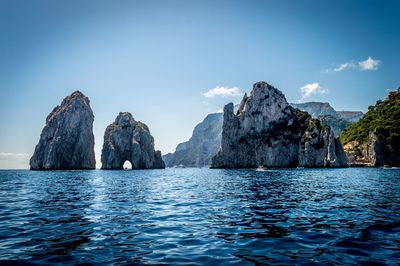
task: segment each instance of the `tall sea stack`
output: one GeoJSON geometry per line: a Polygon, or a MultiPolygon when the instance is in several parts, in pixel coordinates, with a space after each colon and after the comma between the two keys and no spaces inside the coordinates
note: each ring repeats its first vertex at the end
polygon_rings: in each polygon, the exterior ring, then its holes
{"type": "Polygon", "coordinates": [[[335,138],[329,126],[323,126],[318,119],[314,119],[307,113],[290,106],[282,92],[265,82],[256,82],[249,96],[245,95],[236,114],[234,114],[234,107],[232,103],[225,106],[221,148],[213,158],[211,168],[245,168],[261,166],[270,167],[347,167],[347,159],[339,140],[335,138]]]}
{"type": "Polygon", "coordinates": [[[35,170],[78,169],[95,169],[95,164],[94,143],[93,126],[94,116],[87,97],[81,91],[76,91],[64,99],[61,104],[53,109],[46,119],[46,124],[42,131],[39,142],[36,146],[34,153],[30,161],[30,169],[35,170]]]}
{"type": "Polygon", "coordinates": [[[104,136],[104,142],[101,155],[102,169],[122,169],[125,161],[129,161],[132,165],[132,169],[146,169],[165,168],[165,165],[161,157],[161,151],[154,151],[154,139],[151,135],[148,127],[144,123],[135,120],[129,112],[120,112],[114,123],[110,124],[106,129],[104,136]]]}

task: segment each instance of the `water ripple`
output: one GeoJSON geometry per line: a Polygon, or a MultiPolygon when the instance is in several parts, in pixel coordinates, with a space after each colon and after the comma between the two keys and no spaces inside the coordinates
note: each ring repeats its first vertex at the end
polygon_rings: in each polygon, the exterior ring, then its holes
{"type": "Polygon", "coordinates": [[[400,261],[400,171],[380,169],[307,169],[275,170],[260,172],[248,170],[168,169],[145,171],[56,171],[45,172],[14,170],[0,170],[0,257],[3,262],[32,264],[123,264],[236,265],[287,265],[291,264],[306,265],[368,264],[381,265],[397,265],[400,261]]]}

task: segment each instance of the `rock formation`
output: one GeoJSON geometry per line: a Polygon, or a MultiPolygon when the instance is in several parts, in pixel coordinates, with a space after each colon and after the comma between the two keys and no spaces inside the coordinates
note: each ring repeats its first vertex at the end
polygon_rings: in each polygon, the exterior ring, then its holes
{"type": "Polygon", "coordinates": [[[212,168],[243,168],[263,166],[268,167],[347,167],[347,160],[342,147],[338,139],[334,138],[333,134],[328,126],[323,126],[318,119],[314,119],[307,113],[290,106],[281,91],[264,82],[257,82],[253,87],[250,96],[245,95],[235,115],[233,104],[229,104],[224,107],[224,116],[221,148],[212,161],[212,168]]]}
{"type": "Polygon", "coordinates": [[[209,166],[211,163],[211,158],[217,153],[221,143],[223,115],[222,113],[214,113],[208,115],[203,121],[196,126],[190,139],[186,142],[180,143],[176,148],[175,152],[163,156],[164,161],[168,167],[172,167],[176,166],[181,167],[200,167],[209,166]]]}
{"type": "Polygon", "coordinates": [[[102,169],[122,169],[125,161],[129,161],[132,165],[132,169],[146,169],[165,168],[165,165],[161,157],[161,151],[154,151],[154,138],[152,137],[148,128],[145,124],[135,120],[129,112],[120,112],[114,123],[110,124],[106,129],[104,136],[104,142],[101,155],[102,169]]]}
{"type": "Polygon", "coordinates": [[[89,99],[79,91],[76,91],[64,99],[61,104],[53,109],[46,119],[46,124],[41,133],[39,142],[36,147],[33,155],[30,161],[30,168],[33,170],[72,169],[95,169],[94,140],[94,136],[92,130],[93,126],[94,116],[89,103],[89,99]]]}

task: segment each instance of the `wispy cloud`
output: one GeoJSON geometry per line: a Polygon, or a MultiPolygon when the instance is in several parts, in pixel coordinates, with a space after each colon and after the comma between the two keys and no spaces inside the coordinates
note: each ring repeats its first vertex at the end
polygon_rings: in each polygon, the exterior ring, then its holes
{"type": "Polygon", "coordinates": [[[243,95],[243,93],[239,87],[230,87],[218,86],[202,94],[203,96],[208,98],[219,97],[232,97],[239,96],[243,95]]]}
{"type": "Polygon", "coordinates": [[[324,71],[325,73],[334,72],[340,72],[347,69],[351,68],[352,69],[356,69],[360,70],[369,71],[377,70],[379,65],[381,61],[377,59],[373,59],[370,55],[366,60],[355,63],[354,61],[351,61],[341,64],[335,68],[331,69],[327,69],[324,71]]]}
{"type": "Polygon", "coordinates": [[[340,65],[336,68],[333,69],[334,72],[339,72],[348,68],[354,68],[357,66],[352,62],[346,62],[348,63],[344,63],[340,65]]]}
{"type": "Polygon", "coordinates": [[[324,94],[328,93],[328,90],[324,88],[321,87],[319,83],[310,83],[300,88],[301,93],[302,95],[301,99],[298,100],[299,103],[306,101],[304,100],[306,99],[312,95],[320,94],[324,94]]]}

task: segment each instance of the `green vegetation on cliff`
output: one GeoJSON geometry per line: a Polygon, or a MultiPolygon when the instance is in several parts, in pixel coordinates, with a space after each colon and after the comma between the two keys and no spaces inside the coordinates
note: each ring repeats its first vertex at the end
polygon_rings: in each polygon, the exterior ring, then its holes
{"type": "Polygon", "coordinates": [[[341,136],[341,142],[344,144],[354,140],[361,144],[367,142],[368,138],[370,132],[375,132],[376,136],[387,145],[396,153],[400,153],[400,88],[396,91],[390,92],[388,97],[384,100],[378,100],[375,106],[370,106],[368,112],[356,123],[345,129],[341,136]]]}

